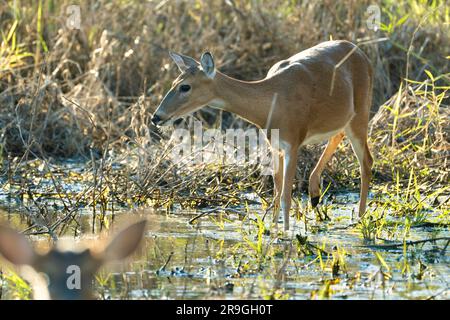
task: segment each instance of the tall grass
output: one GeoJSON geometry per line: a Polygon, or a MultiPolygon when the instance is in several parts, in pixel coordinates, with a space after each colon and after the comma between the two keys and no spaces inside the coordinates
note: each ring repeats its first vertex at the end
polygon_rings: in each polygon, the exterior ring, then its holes
{"type": "MultiPolygon", "coordinates": [[[[352,1],[344,3],[324,0],[311,2],[282,0],[266,2],[245,0],[219,1],[109,1],[81,2],[81,30],[72,30],[67,27],[67,7],[72,1],[41,0],[37,1],[7,1],[0,5],[0,27],[2,31],[2,45],[0,51],[0,148],[3,157],[1,173],[6,176],[11,168],[20,171],[22,160],[36,158],[43,159],[48,169],[36,174],[49,174],[51,160],[78,157],[90,163],[86,168],[94,173],[92,183],[97,189],[88,193],[95,204],[108,189],[107,195],[119,199],[121,203],[141,203],[169,207],[176,202],[185,206],[228,205],[241,201],[236,193],[251,186],[264,198],[268,195],[267,180],[255,179],[259,174],[254,166],[245,170],[232,167],[220,168],[203,165],[181,167],[166,156],[170,150],[166,142],[170,132],[159,132],[149,121],[151,114],[177,73],[168,55],[169,49],[197,57],[205,50],[212,51],[221,70],[229,75],[248,80],[263,78],[272,63],[328,39],[347,39],[360,44],[372,62],[375,72],[373,118],[371,122],[370,143],[375,159],[375,181],[388,182],[400,174],[400,180],[406,183],[412,168],[420,181],[430,186],[444,184],[449,178],[449,118],[448,95],[449,85],[450,13],[447,1],[429,1],[417,0],[405,2],[385,0],[380,3],[382,13],[380,31],[370,30],[367,25],[367,8],[373,1],[352,1]],[[211,178],[218,170],[221,174],[218,179],[211,178]]],[[[343,144],[324,175],[335,186],[351,187],[357,182],[358,167],[348,144],[343,144]]],[[[321,146],[311,146],[302,150],[298,173],[299,188],[304,188],[307,175],[317,160],[321,146]]],[[[234,116],[208,109],[195,113],[211,126],[248,126],[234,116]]]]}

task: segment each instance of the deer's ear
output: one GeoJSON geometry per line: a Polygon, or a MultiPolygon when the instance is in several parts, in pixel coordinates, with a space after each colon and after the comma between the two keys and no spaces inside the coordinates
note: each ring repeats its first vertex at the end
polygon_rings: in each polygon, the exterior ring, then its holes
{"type": "Polygon", "coordinates": [[[147,221],[146,220],[142,220],[127,227],[114,236],[104,251],[103,256],[106,261],[111,261],[124,259],[134,252],[137,248],[144,235],[144,233],[147,221]]]}
{"type": "Polygon", "coordinates": [[[170,51],[169,54],[180,70],[182,72],[183,72],[192,67],[196,67],[198,66],[198,62],[194,59],[190,57],[177,53],[170,51]]]}
{"type": "Polygon", "coordinates": [[[16,265],[30,265],[34,262],[35,258],[35,252],[33,248],[26,238],[25,236],[10,228],[9,227],[0,225],[0,254],[6,259],[10,262],[16,265]]]}
{"type": "Polygon", "coordinates": [[[204,72],[209,78],[213,79],[215,75],[216,72],[214,60],[212,54],[209,52],[205,52],[201,57],[201,65],[204,72]]]}

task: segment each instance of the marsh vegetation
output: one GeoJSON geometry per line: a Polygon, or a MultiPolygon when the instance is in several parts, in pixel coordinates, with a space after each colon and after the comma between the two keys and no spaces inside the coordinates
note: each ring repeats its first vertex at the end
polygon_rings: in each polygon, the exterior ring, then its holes
{"type": "MultiPolygon", "coordinates": [[[[150,222],[143,249],[124,265],[111,265],[97,276],[95,286],[100,298],[178,298],[353,299],[449,299],[450,228],[450,99],[450,5],[448,1],[380,1],[381,24],[374,30],[367,26],[369,1],[229,1],[84,1],[80,2],[80,29],[71,29],[67,22],[72,13],[65,11],[72,1],[13,1],[0,3],[0,207],[0,219],[18,228],[43,247],[63,236],[75,239],[111,229],[116,220],[143,214],[150,222]],[[261,79],[274,62],[328,39],[346,39],[359,44],[372,63],[375,75],[369,143],[375,159],[368,212],[360,222],[355,219],[360,169],[347,141],[341,145],[323,174],[323,204],[313,211],[306,196],[308,177],[323,149],[323,144],[304,147],[300,153],[294,190],[293,231],[283,238],[271,223],[272,182],[255,164],[243,166],[176,161],[169,155],[173,146],[169,141],[174,127],[188,128],[194,119],[201,120],[206,129],[246,128],[251,125],[231,114],[206,108],[160,130],[150,123],[151,115],[178,72],[168,56],[168,49],[197,57],[205,50],[212,51],[220,71],[243,80],[261,79]]],[[[30,288],[10,265],[2,264],[0,275],[0,299],[30,298],[30,288]]]]}

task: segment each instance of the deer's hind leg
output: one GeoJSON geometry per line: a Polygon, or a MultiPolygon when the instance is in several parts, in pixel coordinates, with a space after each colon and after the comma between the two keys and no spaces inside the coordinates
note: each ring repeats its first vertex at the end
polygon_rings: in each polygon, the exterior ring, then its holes
{"type": "Polygon", "coordinates": [[[273,203],[274,207],[273,222],[276,223],[278,222],[280,207],[280,202],[283,184],[283,164],[284,158],[282,154],[277,155],[273,155],[277,157],[278,157],[278,162],[274,161],[273,173],[274,191],[274,198],[273,203]]]}
{"type": "Polygon", "coordinates": [[[366,206],[370,181],[371,177],[371,171],[373,163],[373,159],[368,146],[367,137],[367,128],[368,126],[367,121],[358,121],[358,117],[350,123],[349,127],[345,129],[346,134],[350,140],[353,150],[358,159],[360,165],[361,179],[360,193],[359,216],[362,217],[366,210],[366,206]]]}
{"type": "Polygon", "coordinates": [[[334,136],[329,139],[328,143],[319,160],[312,172],[309,179],[309,184],[308,188],[312,206],[314,209],[318,205],[320,198],[321,193],[320,188],[321,173],[322,173],[326,165],[331,158],[339,144],[344,137],[344,133],[340,132],[334,136]]]}

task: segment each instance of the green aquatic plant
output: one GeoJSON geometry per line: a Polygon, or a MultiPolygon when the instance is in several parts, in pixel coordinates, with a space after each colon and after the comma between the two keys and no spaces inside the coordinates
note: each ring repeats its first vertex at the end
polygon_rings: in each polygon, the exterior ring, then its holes
{"type": "Polygon", "coordinates": [[[15,272],[11,269],[6,269],[0,273],[1,275],[0,280],[0,284],[2,287],[5,286],[9,288],[15,288],[9,291],[13,294],[11,298],[21,300],[30,300],[32,292],[30,285],[21,277],[15,272]]]}
{"type": "Polygon", "coordinates": [[[347,272],[346,264],[346,260],[345,258],[347,253],[346,252],[344,248],[339,246],[335,246],[337,247],[333,248],[331,263],[332,277],[334,278],[338,277],[341,272],[347,272]]]}
{"type": "Polygon", "coordinates": [[[243,240],[248,247],[253,253],[257,259],[261,262],[270,257],[266,255],[268,249],[267,246],[267,241],[265,235],[266,227],[264,222],[261,216],[256,213],[256,221],[252,221],[252,223],[256,228],[256,235],[250,233],[249,235],[244,235],[243,240]],[[256,240],[252,240],[253,237],[256,240]]]}
{"type": "Polygon", "coordinates": [[[368,213],[359,221],[358,227],[364,240],[371,241],[375,240],[381,233],[383,231],[386,224],[386,219],[385,214],[383,210],[376,210],[368,213]]]}

